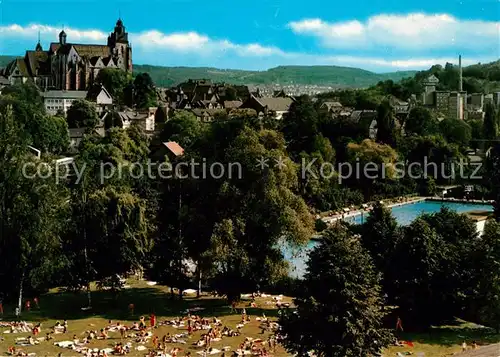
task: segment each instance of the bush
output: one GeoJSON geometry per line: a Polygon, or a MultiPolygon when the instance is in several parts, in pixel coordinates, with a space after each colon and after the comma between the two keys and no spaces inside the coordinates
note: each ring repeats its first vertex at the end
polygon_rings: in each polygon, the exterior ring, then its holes
{"type": "Polygon", "coordinates": [[[327,222],[326,224],[322,219],[317,219],[315,223],[315,228],[316,232],[321,232],[328,228],[327,222]]]}

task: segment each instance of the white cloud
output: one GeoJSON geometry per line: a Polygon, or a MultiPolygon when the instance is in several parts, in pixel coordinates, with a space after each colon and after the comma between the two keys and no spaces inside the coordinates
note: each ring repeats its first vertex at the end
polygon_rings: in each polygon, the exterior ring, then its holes
{"type": "Polygon", "coordinates": [[[386,47],[408,50],[413,49],[417,50],[426,49],[445,49],[449,48],[493,50],[500,51],[500,22],[495,22],[468,20],[461,20],[447,14],[436,14],[412,13],[405,15],[398,15],[382,14],[371,17],[363,23],[358,21],[340,22],[329,23],[320,19],[306,19],[289,23],[289,27],[297,34],[307,35],[317,37],[325,47],[336,48],[357,48],[361,45],[365,48],[386,47]]]}
{"type": "MultiPolygon", "coordinates": [[[[377,58],[345,56],[335,56],[327,58],[330,62],[347,66],[358,66],[362,67],[367,66],[374,66],[383,68],[404,69],[423,69],[431,67],[432,65],[439,64],[443,65],[448,62],[457,64],[458,60],[457,58],[446,57],[436,58],[423,58],[401,59],[390,60],[377,58]]],[[[492,58],[487,58],[482,61],[478,59],[463,59],[461,64],[466,65],[475,64],[479,62],[488,62],[494,59],[492,58]]]]}
{"type": "Polygon", "coordinates": [[[222,40],[212,39],[205,35],[200,34],[196,32],[190,32],[165,34],[155,30],[145,32],[138,34],[131,34],[130,37],[133,44],[145,49],[174,51],[180,53],[196,53],[202,55],[214,54],[218,52],[223,53],[227,51],[232,51],[240,56],[265,57],[284,53],[279,48],[264,46],[256,43],[246,44],[236,44],[228,40],[222,40]]]}
{"type": "Polygon", "coordinates": [[[169,48],[175,51],[194,51],[203,49],[211,41],[207,36],[201,35],[195,32],[164,34],[155,30],[153,31],[149,31],[136,35],[131,34],[131,39],[134,44],[143,47],[147,47],[158,48],[158,46],[162,47],[169,48]]]}
{"type": "MultiPolygon", "coordinates": [[[[36,38],[39,32],[41,37],[45,39],[48,38],[55,41],[58,39],[58,34],[61,32],[62,28],[58,27],[36,24],[32,24],[24,27],[16,24],[5,26],[0,26],[0,35],[7,37],[13,37],[36,38]]],[[[107,40],[107,36],[104,32],[97,30],[79,30],[65,27],[64,30],[67,35],[68,41],[70,41],[88,43],[107,40]]]]}
{"type": "MultiPolygon", "coordinates": [[[[267,46],[257,43],[238,44],[226,39],[217,39],[195,32],[186,32],[164,33],[157,30],[150,30],[139,33],[129,33],[134,51],[134,58],[140,58],[140,62],[167,65],[172,65],[172,61],[187,61],[181,65],[191,65],[194,58],[198,59],[197,65],[220,67],[221,60],[225,65],[222,67],[265,69],[264,66],[291,65],[335,65],[357,67],[379,71],[388,71],[402,69],[424,69],[438,63],[457,62],[455,57],[421,57],[409,56],[405,58],[380,58],[373,56],[332,55],[325,53],[316,53],[288,52],[274,46],[267,46]]],[[[0,36],[15,43],[17,53],[22,52],[29,40],[34,45],[40,30],[43,42],[57,41],[60,28],[54,26],[35,24],[25,26],[13,25],[0,26],[0,36]]],[[[95,43],[105,43],[108,34],[99,30],[84,30],[65,28],[68,42],[95,43]]],[[[344,38],[364,38],[366,25],[354,21],[327,27],[329,35],[344,38]]],[[[325,23],[320,20],[307,20],[294,24],[294,31],[302,33],[325,30],[325,23]]],[[[389,31],[395,20],[381,16],[369,20],[379,29],[384,28],[389,31]]],[[[498,56],[493,55],[480,58],[464,58],[463,63],[468,64],[495,60],[498,56]]],[[[420,30],[413,28],[404,29],[405,36],[417,36],[420,30]]],[[[445,17],[439,21],[452,21],[445,17]]],[[[481,26],[475,26],[477,31],[481,26]]],[[[13,53],[9,47],[9,54],[13,53]]],[[[490,46],[487,50],[492,51],[490,46]]]]}

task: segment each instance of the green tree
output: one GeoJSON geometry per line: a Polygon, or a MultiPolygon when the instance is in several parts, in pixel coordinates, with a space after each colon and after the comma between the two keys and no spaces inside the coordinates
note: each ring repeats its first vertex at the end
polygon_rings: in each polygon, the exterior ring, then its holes
{"type": "MultiPolygon", "coordinates": [[[[478,237],[476,223],[467,216],[443,207],[439,212],[421,216],[436,232],[441,238],[441,245],[442,259],[439,263],[439,270],[433,273],[433,299],[432,303],[436,310],[436,316],[441,316],[445,319],[462,314],[476,299],[477,276],[476,257],[478,242],[478,237]]],[[[422,315],[426,308],[422,305],[422,315]]]]}
{"type": "Polygon", "coordinates": [[[175,141],[184,148],[188,150],[202,138],[204,131],[206,131],[207,127],[204,123],[197,119],[195,115],[191,112],[183,110],[177,110],[168,122],[166,122],[160,135],[161,141],[175,141]]]}
{"type": "Polygon", "coordinates": [[[134,82],[134,101],[135,105],[139,108],[146,108],[158,105],[157,104],[157,98],[155,90],[154,84],[149,74],[145,73],[140,73],[135,77],[134,82]]]}
{"type": "Polygon", "coordinates": [[[287,142],[288,151],[293,158],[297,158],[299,154],[303,151],[310,153],[314,144],[316,136],[320,135],[319,128],[319,118],[310,97],[306,95],[304,95],[297,98],[291,106],[289,111],[283,121],[282,131],[287,142]]]}
{"type": "Polygon", "coordinates": [[[498,272],[500,268],[500,224],[495,221],[491,220],[486,223],[483,235],[478,245],[479,257],[478,261],[479,270],[477,276],[479,283],[479,297],[477,300],[479,307],[479,318],[482,323],[495,329],[498,334],[500,330],[500,275],[498,272]]]}
{"type": "Polygon", "coordinates": [[[104,68],[99,71],[95,81],[105,87],[113,98],[115,102],[118,102],[119,104],[124,103],[124,91],[127,86],[131,81],[128,75],[125,71],[119,69],[109,68],[104,68]]]}
{"type": "Polygon", "coordinates": [[[483,121],[478,119],[475,119],[467,121],[467,123],[471,129],[471,142],[470,144],[472,148],[476,150],[480,148],[481,146],[480,142],[477,140],[481,140],[484,139],[483,130],[483,121]]]}
{"type": "Polygon", "coordinates": [[[462,120],[456,119],[448,118],[443,120],[439,124],[439,126],[441,133],[446,140],[450,143],[459,145],[461,147],[466,148],[468,147],[472,137],[472,130],[468,123],[462,120]]]}
{"type": "Polygon", "coordinates": [[[405,148],[402,150],[408,163],[408,169],[411,169],[413,177],[420,177],[423,179],[433,177],[436,181],[447,182],[451,176],[451,164],[459,160],[462,156],[457,145],[447,143],[442,136],[430,136],[420,137],[412,137],[405,142],[405,148]]]}
{"type": "Polygon", "coordinates": [[[494,211],[497,221],[500,221],[500,144],[497,143],[492,147],[488,150],[486,158],[485,166],[486,176],[484,184],[490,190],[492,198],[495,200],[494,207],[494,211]]]}
{"type": "Polygon", "coordinates": [[[398,227],[396,220],[391,213],[391,209],[378,202],[373,208],[362,227],[362,234],[361,234],[363,246],[367,249],[373,259],[376,268],[383,274],[382,279],[384,290],[392,300],[394,297],[392,275],[393,264],[392,264],[394,252],[401,238],[401,233],[398,227]]]}
{"type": "MultiPolygon", "coordinates": [[[[236,179],[234,172],[232,177],[217,184],[215,188],[217,193],[215,201],[208,195],[207,199],[214,205],[223,208],[214,217],[210,226],[210,251],[214,269],[214,282],[217,290],[226,294],[230,300],[237,298],[242,291],[254,288],[257,284],[272,283],[288,273],[278,246],[283,240],[292,244],[302,244],[308,241],[313,234],[314,222],[302,198],[295,194],[297,187],[296,168],[287,156],[285,150],[285,142],[280,134],[269,130],[255,131],[245,126],[235,138],[230,142],[221,162],[230,163],[241,163],[241,179],[236,179]],[[265,168],[264,172],[254,164],[263,157],[276,162],[281,161],[285,165],[265,168]]],[[[212,187],[215,182],[203,180],[208,186],[206,192],[212,187]]],[[[213,162],[221,160],[214,157],[213,162]]]]}
{"type": "Polygon", "coordinates": [[[441,321],[441,315],[439,311],[436,311],[434,301],[434,293],[439,293],[433,289],[440,289],[433,285],[433,277],[435,273],[439,271],[440,263],[443,259],[444,252],[441,250],[442,242],[441,238],[431,226],[425,221],[419,218],[405,228],[403,239],[398,245],[392,262],[397,270],[397,276],[393,277],[397,283],[396,305],[400,308],[400,316],[406,318],[412,325],[426,327],[432,322],[441,321]]]}
{"type": "Polygon", "coordinates": [[[86,128],[90,130],[94,129],[99,123],[99,118],[97,114],[96,109],[94,104],[88,101],[84,100],[75,100],[72,104],[67,113],[68,128],[86,128]]]}
{"type": "Polygon", "coordinates": [[[423,107],[416,107],[411,110],[405,124],[404,128],[407,135],[412,135],[423,136],[436,134],[438,132],[439,128],[437,119],[435,118],[429,110],[423,107]]]}
{"type": "Polygon", "coordinates": [[[392,178],[395,174],[395,164],[398,156],[396,151],[388,145],[379,144],[369,139],[365,139],[359,144],[353,143],[349,143],[347,147],[350,159],[351,167],[357,167],[358,163],[361,170],[356,174],[352,174],[353,178],[347,178],[348,181],[357,183],[359,188],[361,187],[365,194],[365,199],[370,199],[372,192],[374,182],[382,180],[386,178],[392,178]]]}
{"type": "Polygon", "coordinates": [[[382,309],[384,302],[381,295],[380,278],[369,255],[362,247],[358,239],[345,228],[339,226],[325,231],[321,243],[310,253],[306,273],[299,296],[294,300],[297,310],[286,312],[280,319],[283,333],[286,337],[283,344],[289,352],[305,357],[312,350],[316,356],[371,356],[379,354],[382,348],[390,343],[390,333],[383,328],[384,313],[382,309]]]}
{"type": "Polygon", "coordinates": [[[90,290],[89,285],[91,281],[106,279],[117,274],[123,274],[143,264],[152,246],[151,233],[153,229],[149,205],[156,208],[154,200],[146,202],[147,193],[139,180],[132,177],[130,163],[143,160],[148,153],[141,150],[144,144],[136,143],[137,138],[127,136],[128,130],[113,128],[106,138],[87,136],[83,139],[76,162],[77,167],[85,169],[78,182],[71,183],[70,207],[73,219],[68,228],[68,233],[64,243],[68,266],[65,279],[68,285],[77,288],[87,287],[89,305],[91,305],[90,290]],[[119,172],[118,165],[122,168],[119,172]]]}
{"type": "Polygon", "coordinates": [[[485,108],[485,114],[483,124],[483,135],[485,139],[490,140],[494,140],[498,138],[499,125],[498,120],[496,114],[496,109],[492,103],[488,103],[485,108]]]}
{"type": "Polygon", "coordinates": [[[38,98],[34,97],[34,101],[12,96],[13,94],[18,95],[24,94],[24,90],[19,94],[15,93],[0,97],[0,107],[5,108],[9,107],[12,108],[12,113],[18,125],[22,126],[24,132],[27,137],[28,143],[43,152],[50,152],[58,154],[65,152],[69,145],[69,136],[67,124],[64,118],[48,116],[45,111],[43,104],[37,103],[38,98]]]}
{"type": "Polygon", "coordinates": [[[35,133],[32,133],[33,142],[33,146],[45,152],[48,151],[57,154],[65,153],[69,146],[69,139],[68,124],[64,117],[52,116],[45,116],[41,117],[37,117],[37,128],[35,133]]]}
{"type": "MultiPolygon", "coordinates": [[[[41,96],[38,88],[33,82],[29,81],[23,84],[17,84],[12,86],[8,86],[2,89],[2,96],[5,96],[18,99],[21,103],[25,112],[29,111],[26,113],[28,118],[31,118],[33,111],[38,113],[45,114],[45,108],[42,96],[41,96]]],[[[14,111],[16,118],[20,108],[13,106],[14,111]]]]}
{"type": "Polygon", "coordinates": [[[424,327],[440,323],[461,314],[473,301],[477,299],[476,248],[478,241],[475,222],[465,216],[447,209],[442,209],[439,213],[423,215],[404,229],[404,234],[397,245],[391,261],[392,267],[391,278],[394,282],[396,292],[394,304],[400,307],[400,316],[405,316],[408,325],[424,327]]]}
{"type": "Polygon", "coordinates": [[[384,101],[378,106],[377,111],[377,141],[384,144],[393,145],[395,144],[395,121],[393,115],[393,109],[388,101],[384,101]]]}
{"type": "Polygon", "coordinates": [[[66,207],[65,202],[67,195],[62,187],[56,184],[54,177],[50,175],[45,180],[36,174],[36,165],[46,164],[41,174],[46,175],[49,168],[53,170],[50,163],[38,161],[27,151],[27,138],[20,125],[14,119],[12,108],[8,106],[0,110],[0,183],[0,199],[0,274],[2,282],[1,290],[8,298],[12,298],[16,293],[18,300],[18,305],[20,309],[24,293],[40,292],[49,287],[57,280],[55,273],[59,267],[60,245],[60,235],[63,229],[66,207]]]}

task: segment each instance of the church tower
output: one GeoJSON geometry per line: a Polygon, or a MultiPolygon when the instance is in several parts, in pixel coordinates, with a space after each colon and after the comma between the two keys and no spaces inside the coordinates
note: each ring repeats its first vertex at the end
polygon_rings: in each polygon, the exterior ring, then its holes
{"type": "Polygon", "coordinates": [[[66,40],[67,36],[64,30],[62,30],[59,34],[59,41],[60,45],[64,45],[66,44],[66,40]]]}
{"type": "Polygon", "coordinates": [[[38,33],[38,42],[36,46],[35,51],[39,52],[43,51],[43,50],[40,40],[40,30],[38,33]]]}
{"type": "Polygon", "coordinates": [[[117,65],[117,67],[123,70],[128,72],[132,72],[132,53],[130,44],[128,40],[128,34],[121,18],[119,18],[113,31],[108,38],[108,47],[110,48],[110,52],[117,65]]]}

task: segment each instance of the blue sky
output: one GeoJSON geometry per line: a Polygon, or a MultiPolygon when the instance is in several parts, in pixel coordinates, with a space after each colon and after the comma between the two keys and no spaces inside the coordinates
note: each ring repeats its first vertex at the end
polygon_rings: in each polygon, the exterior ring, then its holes
{"type": "Polygon", "coordinates": [[[132,41],[134,63],[174,66],[209,66],[221,68],[264,69],[279,65],[337,65],[358,67],[379,72],[427,68],[434,63],[454,62],[461,52],[465,64],[497,60],[500,56],[500,0],[422,0],[418,1],[396,0],[346,1],[322,0],[254,0],[250,1],[224,0],[205,1],[189,0],[131,0],[127,1],[111,0],[0,0],[0,54],[22,54],[25,49],[34,48],[40,30],[43,47],[47,47],[51,41],[57,41],[57,34],[63,26],[68,34],[68,42],[81,43],[104,43],[120,13],[132,41]]]}

